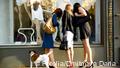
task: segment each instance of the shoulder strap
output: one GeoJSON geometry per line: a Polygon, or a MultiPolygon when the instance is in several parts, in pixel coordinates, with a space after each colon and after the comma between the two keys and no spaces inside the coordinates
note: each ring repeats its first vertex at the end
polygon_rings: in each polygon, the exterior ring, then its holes
{"type": "MultiPolygon", "coordinates": [[[[65,24],[65,30],[67,27],[67,17],[68,15],[66,11],[66,15],[65,24]]],[[[73,31],[73,28],[71,21],[70,23],[71,28],[73,31]]],[[[72,22],[72,18],[70,16],[70,22],[71,20],[72,22]]]]}
{"type": "Polygon", "coordinates": [[[73,26],[72,25],[73,20],[70,16],[70,19],[72,22],[70,22],[70,25],[73,32],[73,26]]]}
{"type": "Polygon", "coordinates": [[[66,13],[65,24],[65,30],[67,27],[67,11],[66,13]]]}

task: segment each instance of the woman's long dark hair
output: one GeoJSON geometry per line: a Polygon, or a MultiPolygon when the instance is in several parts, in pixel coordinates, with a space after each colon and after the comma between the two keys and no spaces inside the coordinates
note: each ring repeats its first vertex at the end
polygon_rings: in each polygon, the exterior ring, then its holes
{"type": "Polygon", "coordinates": [[[62,15],[62,9],[61,8],[57,8],[53,13],[55,13],[59,19],[62,15]]]}
{"type": "Polygon", "coordinates": [[[73,13],[78,12],[78,8],[81,7],[80,3],[75,3],[73,6],[73,13]]]}

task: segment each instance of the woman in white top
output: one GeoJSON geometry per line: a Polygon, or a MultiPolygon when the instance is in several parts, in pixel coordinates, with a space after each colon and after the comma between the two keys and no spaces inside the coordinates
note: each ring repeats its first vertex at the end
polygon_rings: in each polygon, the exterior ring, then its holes
{"type": "Polygon", "coordinates": [[[36,27],[37,34],[37,38],[36,39],[37,43],[41,43],[42,39],[42,33],[43,35],[42,31],[43,33],[42,28],[44,21],[43,14],[43,10],[41,6],[41,1],[43,0],[30,0],[31,7],[32,19],[33,25],[37,26],[36,27]]]}

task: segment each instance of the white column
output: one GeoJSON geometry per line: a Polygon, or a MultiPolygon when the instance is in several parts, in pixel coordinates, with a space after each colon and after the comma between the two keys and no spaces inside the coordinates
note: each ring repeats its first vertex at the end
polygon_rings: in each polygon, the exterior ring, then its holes
{"type": "Polygon", "coordinates": [[[10,30],[9,41],[12,45],[14,42],[14,2],[13,1],[15,0],[8,0],[9,2],[9,9],[10,7],[9,12],[10,16],[9,14],[10,24],[10,29],[9,27],[10,30]]]}
{"type": "Polygon", "coordinates": [[[12,10],[13,1],[11,0],[0,0],[0,44],[9,44],[13,42],[13,32],[10,31],[13,30],[13,8],[12,10]],[[10,42],[10,40],[11,40],[11,41],[10,42]]]}
{"type": "Polygon", "coordinates": [[[95,12],[96,10],[95,15],[95,41],[96,43],[100,43],[101,41],[101,37],[100,39],[101,35],[101,29],[100,31],[101,27],[101,26],[100,22],[101,24],[100,17],[101,17],[100,10],[101,10],[100,7],[100,1],[102,0],[96,0],[96,8],[95,12]]]}

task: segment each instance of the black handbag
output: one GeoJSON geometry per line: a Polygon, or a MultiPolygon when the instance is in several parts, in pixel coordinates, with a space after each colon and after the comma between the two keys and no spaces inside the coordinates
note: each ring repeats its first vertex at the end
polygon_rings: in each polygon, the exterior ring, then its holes
{"type": "MultiPolygon", "coordinates": [[[[59,47],[60,50],[67,50],[68,49],[68,45],[67,36],[64,34],[59,47]]],[[[65,30],[63,31],[66,31],[67,25],[67,20],[66,18],[65,21],[65,30]]],[[[66,17],[67,19],[67,14],[66,13],[66,17]]]]}
{"type": "Polygon", "coordinates": [[[66,44],[68,44],[67,39],[68,38],[64,36],[61,42],[59,49],[62,50],[67,50],[68,49],[68,45],[66,44]]]}

